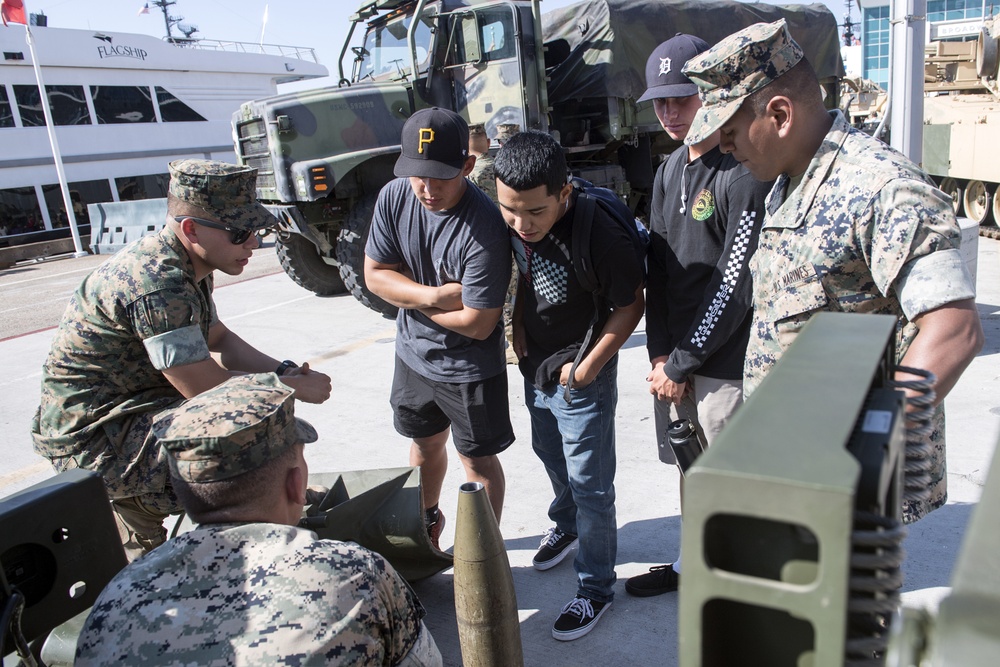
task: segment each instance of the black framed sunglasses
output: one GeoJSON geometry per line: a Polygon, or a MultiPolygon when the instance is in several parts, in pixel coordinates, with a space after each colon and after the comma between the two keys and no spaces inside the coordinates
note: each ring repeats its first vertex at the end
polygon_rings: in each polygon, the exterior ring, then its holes
{"type": "Polygon", "coordinates": [[[242,229],[238,229],[216,222],[192,216],[185,215],[179,218],[174,215],[174,220],[179,222],[183,219],[190,219],[199,224],[216,229],[227,231],[231,236],[230,240],[233,245],[243,245],[254,232],[250,230],[242,229]]]}

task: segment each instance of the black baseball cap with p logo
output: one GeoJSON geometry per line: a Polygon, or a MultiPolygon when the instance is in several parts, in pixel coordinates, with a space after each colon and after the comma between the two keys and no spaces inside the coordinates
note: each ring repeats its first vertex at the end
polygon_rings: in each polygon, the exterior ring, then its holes
{"type": "Polygon", "coordinates": [[[404,124],[401,137],[401,154],[394,167],[394,174],[398,177],[410,177],[444,179],[451,179],[460,175],[469,155],[469,127],[465,120],[455,112],[437,107],[417,111],[404,124]]]}

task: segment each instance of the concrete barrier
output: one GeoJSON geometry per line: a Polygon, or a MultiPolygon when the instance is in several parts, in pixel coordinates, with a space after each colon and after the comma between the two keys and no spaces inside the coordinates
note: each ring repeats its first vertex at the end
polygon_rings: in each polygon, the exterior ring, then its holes
{"type": "Polygon", "coordinates": [[[87,205],[91,223],[91,251],[95,254],[113,254],[128,244],[146,235],[158,232],[165,223],[167,198],[119,202],[112,202],[87,205]]]}
{"type": "MultiPolygon", "coordinates": [[[[0,269],[8,268],[19,262],[75,252],[73,241],[71,238],[57,239],[0,248],[0,269]]],[[[81,246],[87,248],[90,242],[90,236],[81,236],[81,246]]]]}

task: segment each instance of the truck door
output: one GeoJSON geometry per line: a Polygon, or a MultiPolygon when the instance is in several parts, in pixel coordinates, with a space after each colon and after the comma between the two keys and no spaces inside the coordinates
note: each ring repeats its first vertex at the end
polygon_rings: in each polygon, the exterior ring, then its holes
{"type": "Polygon", "coordinates": [[[455,110],[467,118],[470,124],[484,123],[489,137],[495,137],[497,125],[513,123],[524,129],[536,126],[528,116],[530,85],[526,85],[524,63],[533,61],[532,54],[524,54],[517,35],[524,34],[519,24],[522,18],[512,5],[501,4],[455,14],[451,32],[452,38],[450,66],[453,71],[455,110]]]}

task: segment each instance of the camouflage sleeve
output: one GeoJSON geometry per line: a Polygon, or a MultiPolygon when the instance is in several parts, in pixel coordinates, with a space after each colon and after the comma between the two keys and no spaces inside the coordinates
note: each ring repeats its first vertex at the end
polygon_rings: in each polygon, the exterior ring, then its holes
{"type": "Polygon", "coordinates": [[[389,644],[385,648],[389,664],[395,665],[401,662],[414,646],[423,628],[422,619],[426,612],[416,595],[409,586],[385,559],[377,553],[371,552],[372,562],[378,598],[384,608],[389,627],[385,635],[389,644]]]}
{"type": "Polygon", "coordinates": [[[156,369],[161,371],[165,369],[195,363],[210,358],[210,351],[200,327],[193,325],[148,338],[143,341],[146,350],[151,362],[156,369]]]}
{"type": "Polygon", "coordinates": [[[400,662],[393,663],[394,667],[443,667],[442,657],[433,637],[422,621],[419,635],[414,646],[400,662]]]}
{"type": "Polygon", "coordinates": [[[955,249],[948,249],[915,258],[905,265],[896,283],[896,289],[902,309],[908,320],[912,321],[917,316],[950,303],[976,297],[973,281],[959,250],[955,249]]]}
{"type": "Polygon", "coordinates": [[[210,320],[215,317],[214,307],[210,308],[211,312],[205,313],[199,300],[182,291],[174,290],[160,290],[143,296],[130,305],[128,314],[132,328],[144,343],[151,362],[158,370],[197,362],[209,358],[210,354],[201,323],[206,317],[210,320]]]}
{"type": "Polygon", "coordinates": [[[949,198],[932,185],[916,178],[894,178],[883,186],[875,203],[874,217],[867,231],[870,236],[866,239],[870,254],[868,261],[874,281],[882,294],[888,294],[908,263],[913,259],[939,251],[957,248],[960,242],[960,233],[949,198]]]}

